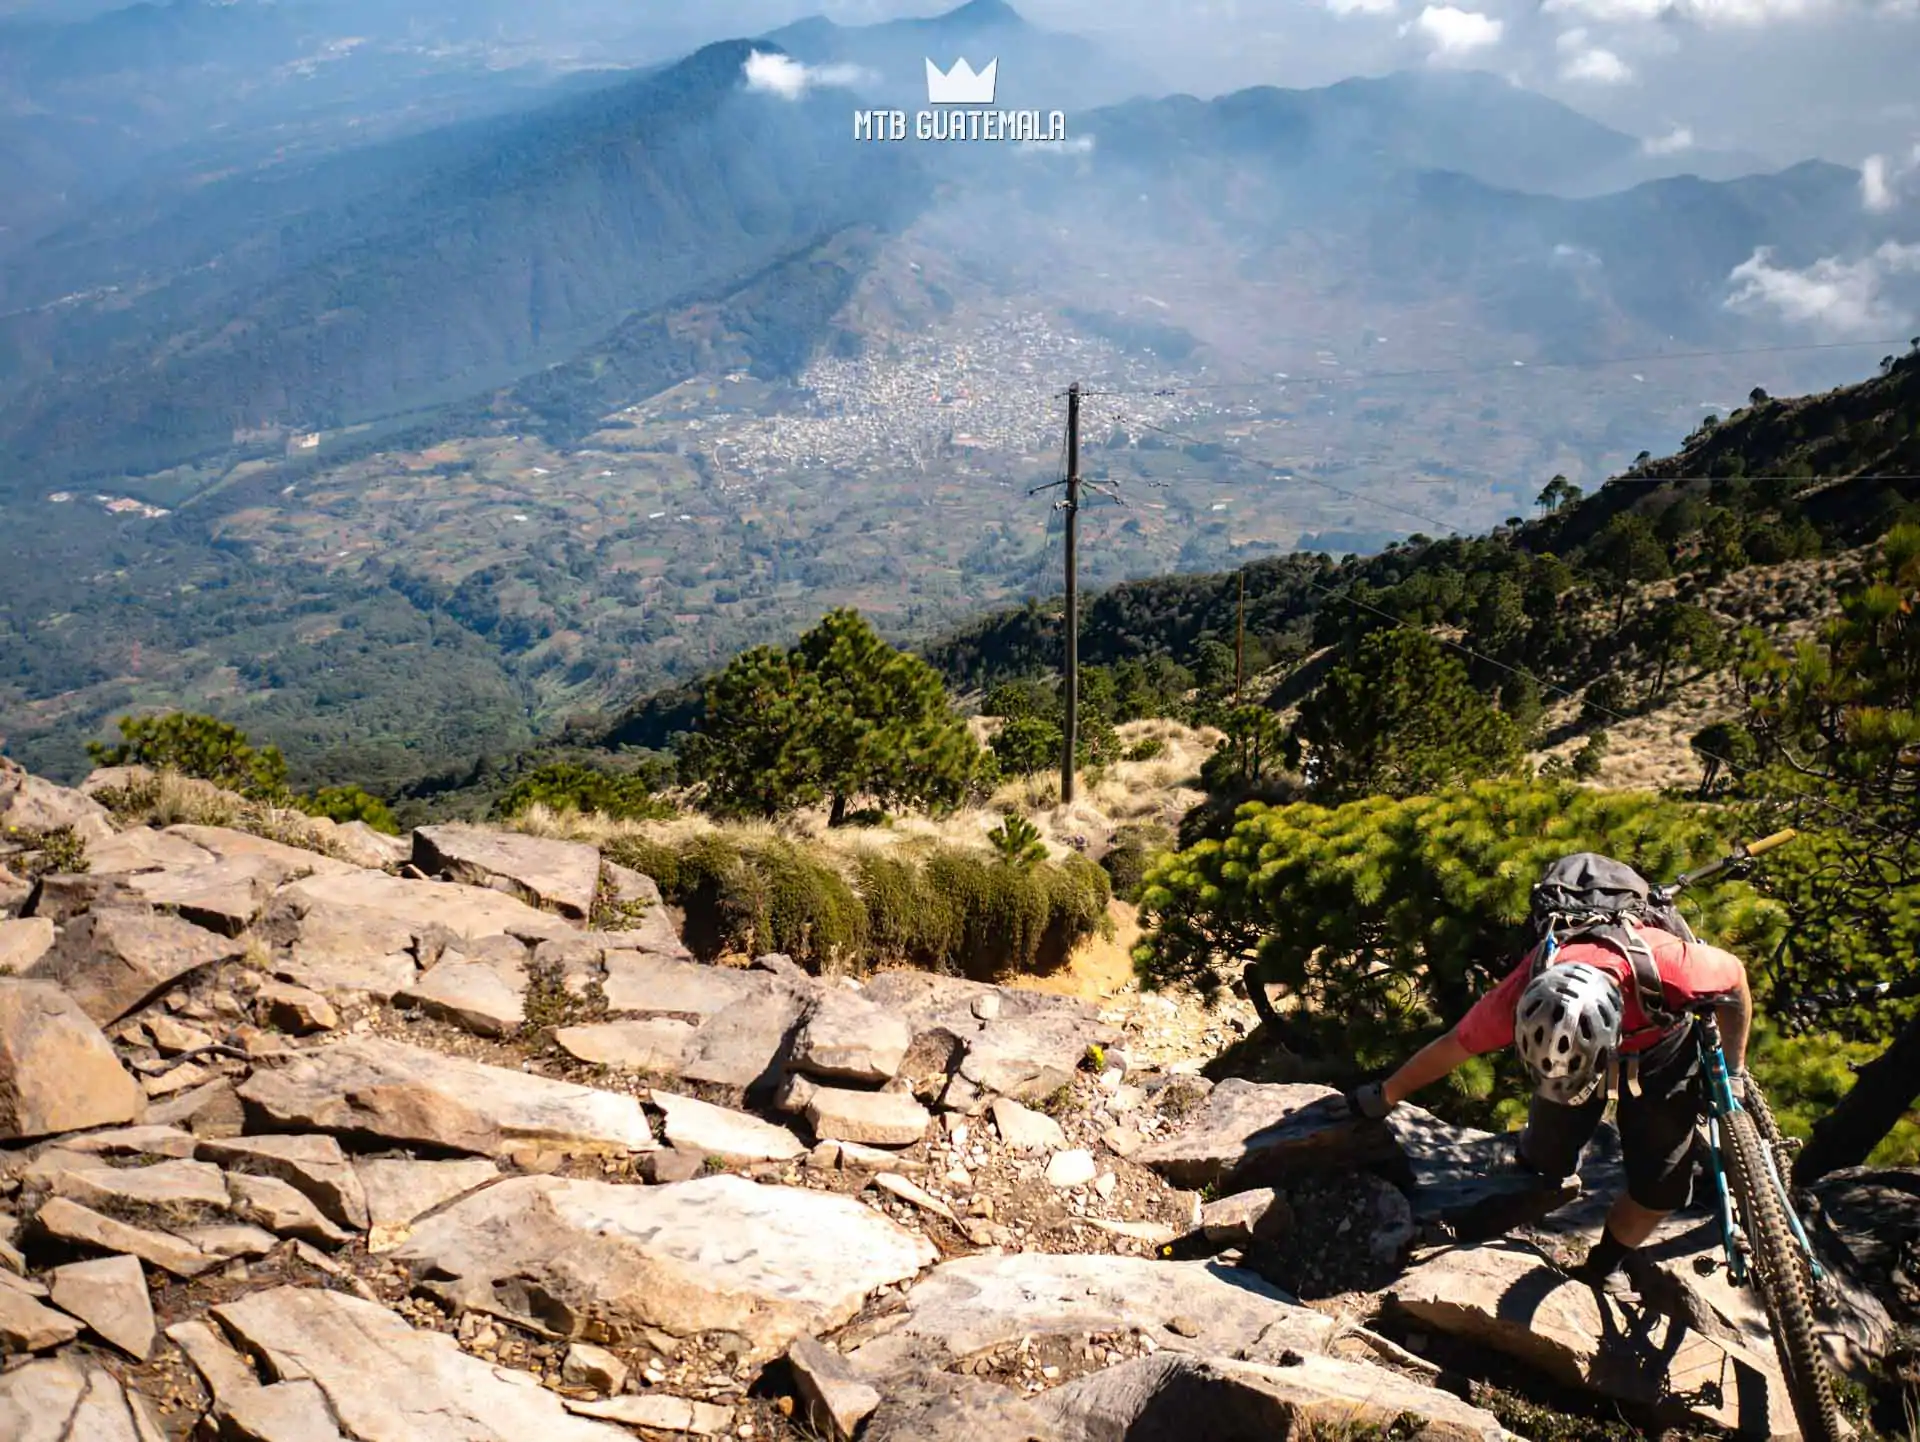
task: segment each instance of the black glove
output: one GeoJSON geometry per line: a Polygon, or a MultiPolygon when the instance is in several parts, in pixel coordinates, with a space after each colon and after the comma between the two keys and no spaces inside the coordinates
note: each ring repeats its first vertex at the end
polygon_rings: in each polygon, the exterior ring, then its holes
{"type": "Polygon", "coordinates": [[[1374,1120],[1383,1120],[1392,1108],[1392,1104],[1387,1100],[1382,1082],[1368,1082],[1345,1092],[1345,1100],[1348,1107],[1355,1115],[1374,1120]]]}

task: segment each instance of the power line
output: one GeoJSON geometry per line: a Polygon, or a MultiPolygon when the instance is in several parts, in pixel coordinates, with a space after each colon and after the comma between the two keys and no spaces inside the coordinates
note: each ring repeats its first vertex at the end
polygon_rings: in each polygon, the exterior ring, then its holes
{"type": "Polygon", "coordinates": [[[1189,393],[1271,389],[1278,386],[1339,384],[1378,380],[1490,374],[1510,374],[1522,371],[1585,370],[1613,366],[1683,360],[1716,359],[1778,354],[1807,353],[1903,346],[1909,341],[1884,339],[1849,342],[1808,343],[1687,351],[1658,352],[1574,361],[1513,361],[1465,366],[1433,367],[1375,371],[1344,371],[1338,375],[1278,375],[1258,381],[1186,383],[1166,386],[1091,390],[1083,394],[1098,397],[1135,396],[1170,396],[1189,393]]]}

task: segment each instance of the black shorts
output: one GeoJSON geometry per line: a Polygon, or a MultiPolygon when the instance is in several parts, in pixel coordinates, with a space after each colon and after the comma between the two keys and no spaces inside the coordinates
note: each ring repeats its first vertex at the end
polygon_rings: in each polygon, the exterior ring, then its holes
{"type": "MultiPolygon", "coordinates": [[[[1639,1097],[1627,1091],[1628,1063],[1623,1060],[1616,1118],[1621,1141],[1628,1196],[1641,1206],[1654,1211],[1678,1211],[1690,1201],[1693,1151],[1702,1114],[1698,1051],[1690,1027],[1677,1037],[1664,1039],[1641,1058],[1639,1097]]],[[[1571,1107],[1535,1096],[1518,1146],[1525,1164],[1554,1179],[1576,1174],[1582,1152],[1602,1121],[1607,1097],[1599,1092],[1583,1104],[1571,1107]]]]}

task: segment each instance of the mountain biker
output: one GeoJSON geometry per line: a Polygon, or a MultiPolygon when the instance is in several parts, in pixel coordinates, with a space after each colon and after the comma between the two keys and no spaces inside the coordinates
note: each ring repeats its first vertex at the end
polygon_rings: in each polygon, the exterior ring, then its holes
{"type": "MultiPolygon", "coordinates": [[[[1576,935],[1561,946],[1542,941],[1450,1031],[1415,1054],[1387,1079],[1356,1088],[1346,1096],[1354,1112],[1375,1119],[1476,1056],[1513,1044],[1535,1085],[1527,1122],[1515,1145],[1516,1171],[1539,1180],[1518,1199],[1521,1214],[1530,1200],[1544,1203],[1519,1220],[1530,1220],[1551,1205],[1602,1119],[1610,1091],[1615,1094],[1627,1185],[1608,1213],[1603,1233],[1574,1275],[1611,1292],[1632,1289],[1622,1270],[1637,1271],[1637,1251],[1664,1218],[1690,1200],[1694,1143],[1702,1108],[1694,1019],[1681,1008],[1701,998],[1725,998],[1715,1009],[1735,1095],[1744,1098],[1746,1054],[1752,1010],[1745,966],[1730,952],[1680,936],[1685,921],[1674,919],[1668,931],[1639,916],[1606,940],[1576,935]],[[1662,988],[1651,1018],[1639,992],[1655,973],[1630,955],[1644,945],[1662,988]]],[[[1608,859],[1585,854],[1568,860],[1596,863],[1639,878],[1608,859]]]]}

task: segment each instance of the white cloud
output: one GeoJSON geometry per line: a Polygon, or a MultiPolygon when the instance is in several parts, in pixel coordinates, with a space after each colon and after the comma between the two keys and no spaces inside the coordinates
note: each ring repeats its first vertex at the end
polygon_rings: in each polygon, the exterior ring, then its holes
{"type": "Polygon", "coordinates": [[[1555,262],[1564,265],[1589,269],[1600,268],[1604,265],[1601,257],[1590,249],[1565,243],[1558,243],[1553,247],[1552,255],[1555,262]]]}
{"type": "Polygon", "coordinates": [[[1042,140],[1020,141],[1015,148],[1020,153],[1084,155],[1092,153],[1095,148],[1095,139],[1091,136],[1084,135],[1061,140],[1042,140]]]}
{"type": "Polygon", "coordinates": [[[769,93],[788,100],[797,100],[814,87],[845,88],[872,81],[871,73],[855,65],[808,66],[781,53],[753,51],[744,64],[743,71],[748,89],[769,93]]]}
{"type": "Polygon", "coordinates": [[[1397,10],[1397,0],[1324,0],[1326,8],[1333,14],[1343,16],[1357,14],[1379,15],[1392,14],[1397,10]]]}
{"type": "Polygon", "coordinates": [[[1836,257],[1823,258],[1800,270],[1774,266],[1771,249],[1762,247],[1729,274],[1729,282],[1737,287],[1725,302],[1727,308],[1750,313],[1770,310],[1786,321],[1837,334],[1871,333],[1905,325],[1916,313],[1915,301],[1920,299],[1920,285],[1907,286],[1902,279],[1907,276],[1920,277],[1920,245],[1888,241],[1860,260],[1843,261],[1836,257]],[[1904,300],[1887,295],[1891,287],[1905,291],[1904,300]]]}
{"type": "Polygon", "coordinates": [[[1589,37],[1589,32],[1583,27],[1575,27],[1561,33],[1556,40],[1556,48],[1563,54],[1569,54],[1578,51],[1585,46],[1589,37]]]}
{"type": "Polygon", "coordinates": [[[1479,12],[1460,9],[1451,5],[1439,6],[1428,5],[1413,22],[1402,28],[1402,35],[1416,31],[1430,42],[1434,58],[1447,59],[1465,56],[1497,44],[1504,31],[1504,22],[1479,12]]]}
{"type": "Polygon", "coordinates": [[[1642,142],[1641,149],[1644,154],[1651,156],[1666,156],[1680,153],[1693,148],[1696,142],[1692,129],[1683,125],[1676,125],[1666,136],[1645,138],[1642,142]]]}
{"type": "Polygon", "coordinates": [[[1861,174],[1862,204],[1867,211],[1874,213],[1888,213],[1902,205],[1913,191],[1920,190],[1920,143],[1916,143],[1909,155],[1903,160],[1897,159],[1890,162],[1886,156],[1877,154],[1870,156],[1863,162],[1861,174]]]}
{"type": "Polygon", "coordinates": [[[1710,28],[1756,27],[1824,12],[1834,0],[1545,0],[1541,10],[1548,13],[1572,13],[1598,22],[1613,23],[1675,19],[1710,28]]]}
{"type": "Polygon", "coordinates": [[[1633,79],[1633,71],[1618,55],[1608,49],[1596,47],[1570,56],[1562,65],[1559,73],[1562,80],[1609,85],[1625,84],[1633,79]]]}

